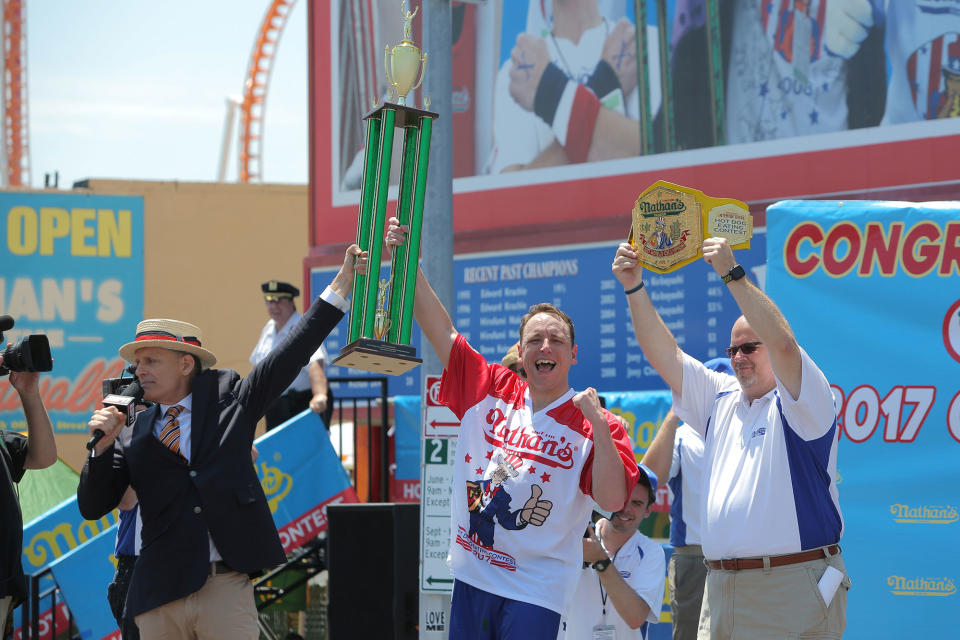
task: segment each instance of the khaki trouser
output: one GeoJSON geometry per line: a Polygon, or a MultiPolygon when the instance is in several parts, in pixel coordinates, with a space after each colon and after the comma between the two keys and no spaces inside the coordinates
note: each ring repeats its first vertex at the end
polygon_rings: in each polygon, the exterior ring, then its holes
{"type": "Polygon", "coordinates": [[[820,595],[817,584],[827,567],[832,566],[846,574],[840,554],[827,558],[766,569],[731,571],[709,569],[708,573],[697,640],[779,640],[784,639],[839,640],[844,633],[847,593],[851,582],[846,575],[828,606],[820,595]]]}
{"type": "Polygon", "coordinates": [[[700,545],[688,545],[675,548],[668,564],[669,592],[673,631],[672,640],[696,640],[697,636],[707,570],[700,545]]]}
{"type": "Polygon", "coordinates": [[[210,576],[200,590],[185,597],[145,612],[135,618],[142,640],[257,640],[259,636],[257,611],[254,600],[252,583],[246,574],[231,571],[210,576]]]}
{"type": "Polygon", "coordinates": [[[0,638],[6,633],[6,623],[12,601],[12,596],[8,596],[4,597],[0,597],[0,638]]]}

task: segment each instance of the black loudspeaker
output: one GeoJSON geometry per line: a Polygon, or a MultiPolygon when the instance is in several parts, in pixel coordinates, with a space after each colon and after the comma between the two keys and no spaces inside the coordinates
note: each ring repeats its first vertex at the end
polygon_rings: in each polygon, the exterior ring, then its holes
{"type": "Polygon", "coordinates": [[[412,640],[418,639],[419,503],[369,503],[365,504],[336,504],[327,506],[328,531],[327,554],[329,603],[328,610],[330,639],[350,638],[412,640]]]}

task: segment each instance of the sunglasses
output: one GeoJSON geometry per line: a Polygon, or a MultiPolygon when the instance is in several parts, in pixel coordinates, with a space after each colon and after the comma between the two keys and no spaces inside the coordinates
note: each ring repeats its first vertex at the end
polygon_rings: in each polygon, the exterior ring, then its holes
{"type": "Polygon", "coordinates": [[[751,355],[757,350],[762,343],[758,341],[746,342],[739,345],[734,345],[727,348],[726,351],[727,355],[731,358],[735,357],[740,350],[745,355],[751,355]]]}

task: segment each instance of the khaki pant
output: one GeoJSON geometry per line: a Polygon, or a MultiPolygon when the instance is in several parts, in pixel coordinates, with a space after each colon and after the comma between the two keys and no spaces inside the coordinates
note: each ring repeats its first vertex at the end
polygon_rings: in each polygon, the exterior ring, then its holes
{"type": "Polygon", "coordinates": [[[12,601],[12,596],[7,596],[5,597],[0,597],[0,637],[3,637],[6,631],[6,627],[7,619],[12,601]]]}
{"type": "Polygon", "coordinates": [[[257,640],[259,636],[258,617],[254,600],[252,583],[246,574],[235,572],[226,572],[209,577],[201,589],[193,594],[145,612],[135,618],[142,640],[257,640]]]}
{"type": "Polygon", "coordinates": [[[845,627],[847,592],[851,584],[846,575],[827,607],[816,586],[827,567],[832,566],[846,574],[844,564],[840,554],[827,558],[767,569],[753,569],[736,571],[708,570],[698,635],[698,640],[779,640],[783,639],[838,640],[842,637],[845,627]]]}
{"type": "Polygon", "coordinates": [[[700,545],[689,545],[675,548],[668,564],[669,592],[673,631],[672,640],[696,640],[697,636],[707,570],[700,545]]]}

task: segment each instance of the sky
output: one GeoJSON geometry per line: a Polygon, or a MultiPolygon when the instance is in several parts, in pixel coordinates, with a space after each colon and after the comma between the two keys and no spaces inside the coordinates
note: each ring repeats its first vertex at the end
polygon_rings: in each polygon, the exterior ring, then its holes
{"type": "MultiPolygon", "coordinates": [[[[43,187],[46,173],[59,172],[59,187],[69,189],[75,181],[90,178],[153,180],[212,181],[217,179],[228,96],[241,94],[254,42],[269,0],[168,0],[160,3],[143,0],[27,0],[27,76],[29,107],[29,137],[32,187],[43,187]]],[[[308,172],[306,0],[294,3],[275,56],[265,112],[262,168],[264,182],[305,184],[308,172]]],[[[237,114],[226,180],[237,181],[237,114]]]]}

